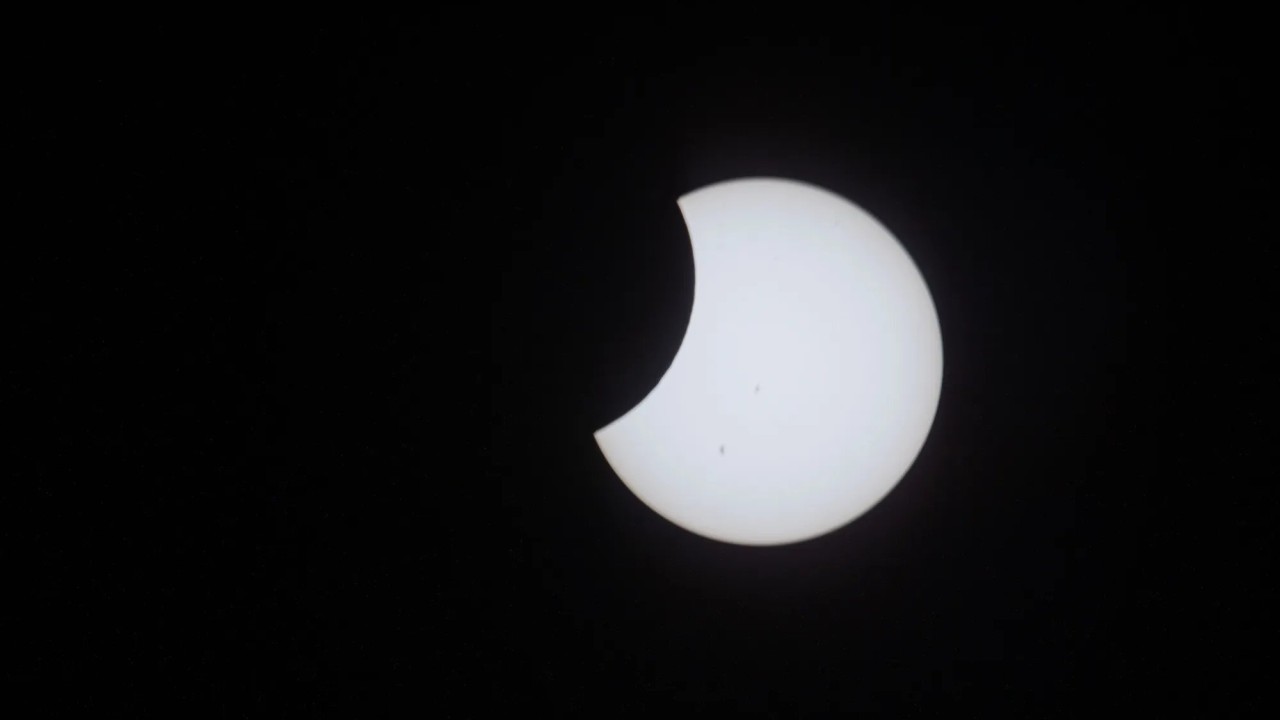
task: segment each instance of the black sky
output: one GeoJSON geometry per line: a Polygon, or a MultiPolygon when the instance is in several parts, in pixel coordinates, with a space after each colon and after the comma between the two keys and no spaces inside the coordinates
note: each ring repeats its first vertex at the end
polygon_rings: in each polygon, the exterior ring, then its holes
{"type": "Polygon", "coordinates": [[[79,708],[153,710],[163,701],[248,713],[381,705],[462,718],[495,701],[508,713],[813,715],[1059,717],[1174,706],[1206,714],[1261,706],[1263,669],[1246,658],[1270,646],[1271,508],[1263,448],[1271,327],[1257,312],[1275,257],[1261,228],[1263,82],[1254,19],[1186,10],[923,11],[881,2],[834,11],[711,14],[676,8],[640,12],[440,11],[416,18],[109,18],[23,44],[17,88],[24,238],[14,258],[17,356],[7,381],[24,427],[12,440],[20,463],[3,502],[33,527],[10,533],[30,638],[5,670],[17,687],[51,687],[79,708]],[[717,544],[676,528],[647,509],[615,478],[590,436],[648,394],[679,348],[692,300],[694,269],[676,197],[711,182],[749,175],[789,176],[828,188],[865,207],[899,237],[931,287],[943,331],[945,370],[938,416],[921,456],[894,492],[857,522],[806,544],[764,549],[717,544]]]}

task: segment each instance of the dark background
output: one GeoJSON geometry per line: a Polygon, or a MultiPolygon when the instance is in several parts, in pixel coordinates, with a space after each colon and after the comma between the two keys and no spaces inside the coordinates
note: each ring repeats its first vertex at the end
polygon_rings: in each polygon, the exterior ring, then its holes
{"type": "Polygon", "coordinates": [[[1187,9],[929,11],[883,2],[823,13],[788,8],[699,16],[689,8],[571,11],[436,10],[423,17],[109,17],[34,21],[17,32],[11,157],[20,158],[9,288],[15,289],[6,390],[21,428],[10,439],[16,473],[3,492],[15,607],[6,683],[82,709],[200,707],[223,714],[386,706],[467,718],[494,701],[506,712],[866,714],[1043,717],[1160,708],[1210,714],[1261,707],[1274,624],[1263,618],[1272,585],[1273,514],[1263,447],[1271,364],[1262,290],[1277,261],[1261,222],[1263,66],[1258,19],[1187,9]],[[691,252],[675,198],[711,182],[748,175],[792,176],[854,200],[896,233],[928,281],[942,324],[946,368],[938,415],[923,453],[895,491],[858,522],[807,543],[762,550],[719,544],[677,529],[642,506],[611,473],[590,434],[643,399],[675,356],[693,300],[691,252]]]}

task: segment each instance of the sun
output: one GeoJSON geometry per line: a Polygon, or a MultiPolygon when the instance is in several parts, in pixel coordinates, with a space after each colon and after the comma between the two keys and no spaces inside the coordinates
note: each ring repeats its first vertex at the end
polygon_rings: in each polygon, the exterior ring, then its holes
{"type": "Polygon", "coordinates": [[[901,244],[871,215],[842,197],[812,185],[779,178],[743,178],[701,188],[677,200],[690,234],[696,279],[693,306],[684,340],[672,363],[651,393],[629,412],[595,433],[598,445],[614,471],[641,501],[675,524],[707,538],[747,545],[774,545],[801,541],[832,531],[868,511],[897,485],[921,450],[932,425],[941,391],[942,343],[938,317],[925,281],[901,244]]]}

